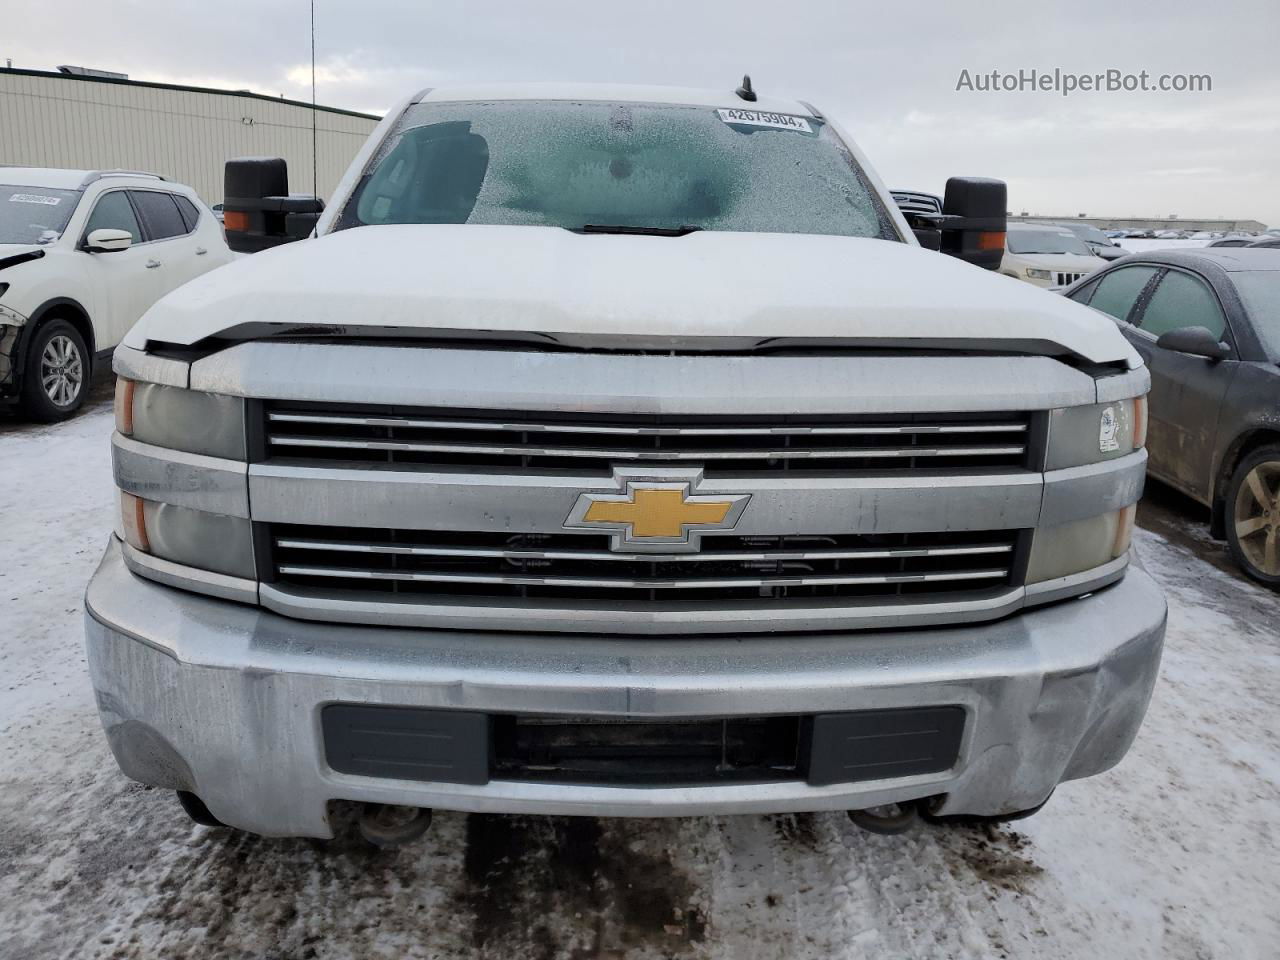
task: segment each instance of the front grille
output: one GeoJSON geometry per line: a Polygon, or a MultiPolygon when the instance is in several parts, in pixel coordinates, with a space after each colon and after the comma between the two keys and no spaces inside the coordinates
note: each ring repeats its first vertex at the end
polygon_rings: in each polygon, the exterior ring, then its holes
{"type": "Polygon", "coordinates": [[[1061,286],[1065,286],[1073,283],[1080,279],[1085,274],[1076,272],[1056,272],[1056,285],[1061,286]]]}
{"type": "Polygon", "coordinates": [[[907,472],[925,469],[1027,467],[1031,420],[1026,413],[930,414],[885,416],[721,417],[610,415],[499,414],[495,412],[396,408],[356,408],[293,404],[265,406],[261,459],[332,464],[405,465],[515,471],[562,470],[611,472],[615,464],[702,465],[707,476],[761,472],[907,472]]]}
{"type": "Polygon", "coordinates": [[[703,535],[701,552],[680,554],[611,552],[609,535],[474,533],[271,525],[265,540],[271,544],[271,578],[278,584],[361,598],[395,597],[432,602],[480,598],[533,601],[719,603],[754,600],[764,610],[789,601],[832,599],[922,600],[932,596],[949,599],[1009,586],[1018,578],[1021,534],[1017,531],[814,536],[761,536],[703,535]]]}
{"type": "Polygon", "coordinates": [[[325,760],[337,772],[367,777],[479,785],[500,781],[647,787],[706,786],[729,783],[805,781],[814,786],[906,777],[945,771],[955,766],[965,727],[966,710],[954,705],[819,714],[709,717],[567,716],[505,714],[360,703],[331,703],[320,712],[325,760]]]}

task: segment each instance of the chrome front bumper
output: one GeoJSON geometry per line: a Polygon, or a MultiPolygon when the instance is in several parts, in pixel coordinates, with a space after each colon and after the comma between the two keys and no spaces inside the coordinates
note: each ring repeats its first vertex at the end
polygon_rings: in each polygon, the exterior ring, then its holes
{"type": "Polygon", "coordinates": [[[674,639],[611,638],[366,627],[292,620],[260,609],[163,586],[129,572],[114,537],[85,597],[88,661],[108,739],[124,773],[147,784],[196,792],[222,822],[264,835],[332,836],[325,806],[333,798],[473,811],[632,816],[660,816],[851,809],[939,794],[948,796],[942,813],[995,814],[1035,807],[1062,781],[1096,774],[1119,761],[1138,732],[1158,670],[1167,610],[1162,596],[1147,574],[1132,567],[1122,581],[1087,597],[1033,610],[993,623],[923,630],[674,639]],[[479,711],[639,717],[744,716],[955,704],[969,713],[958,763],[941,774],[817,787],[800,782],[673,788],[606,787],[501,781],[475,786],[377,779],[338,773],[325,764],[320,709],[333,701],[479,711]]]}

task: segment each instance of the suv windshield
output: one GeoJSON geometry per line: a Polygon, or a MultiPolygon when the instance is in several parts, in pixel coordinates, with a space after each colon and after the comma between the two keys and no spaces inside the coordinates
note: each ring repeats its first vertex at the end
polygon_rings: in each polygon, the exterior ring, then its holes
{"type": "Polygon", "coordinates": [[[1280,271],[1269,271],[1260,270],[1236,272],[1231,275],[1255,329],[1271,357],[1280,359],[1280,271]]]}
{"type": "Polygon", "coordinates": [[[1113,246],[1112,242],[1104,232],[1098,228],[1088,225],[1073,225],[1066,228],[1088,243],[1092,243],[1107,246],[1113,246]]]}
{"type": "Polygon", "coordinates": [[[1007,249],[1013,254],[1067,254],[1091,256],[1091,252],[1081,239],[1066,231],[1046,230],[1010,229],[1007,233],[1007,249]]]}
{"type": "Polygon", "coordinates": [[[499,101],[419,104],[408,107],[369,166],[335,225],[335,230],[379,223],[541,225],[580,230],[587,225],[633,227],[675,231],[688,227],[704,230],[824,234],[900,239],[886,210],[852,155],[826,123],[814,118],[743,109],[604,102],[499,101]]]}
{"type": "Polygon", "coordinates": [[[80,196],[80,191],[20,185],[0,184],[0,243],[21,244],[44,244],[57,240],[66,226],[80,196]]]}

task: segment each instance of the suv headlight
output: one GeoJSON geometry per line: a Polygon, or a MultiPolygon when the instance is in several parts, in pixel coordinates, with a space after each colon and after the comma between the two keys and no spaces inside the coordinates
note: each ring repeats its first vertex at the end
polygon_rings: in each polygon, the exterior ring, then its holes
{"type": "Polygon", "coordinates": [[[1147,405],[1146,396],[1092,405],[1055,409],[1050,412],[1048,445],[1045,469],[1051,470],[1102,462],[1127,455],[1144,446],[1146,437],[1147,405]]]}
{"type": "Polygon", "coordinates": [[[122,434],[144,443],[191,453],[236,460],[246,460],[244,400],[239,398],[117,378],[115,393],[116,428],[122,434]]]}
{"type": "Polygon", "coordinates": [[[1025,273],[1028,278],[1033,279],[1048,281],[1052,279],[1051,271],[1046,269],[1032,268],[1026,268],[1025,273]]]}
{"type": "Polygon", "coordinates": [[[256,579],[250,521],[174,505],[146,500],[122,492],[120,496],[121,516],[121,536],[133,549],[182,565],[246,579],[256,579]]]}

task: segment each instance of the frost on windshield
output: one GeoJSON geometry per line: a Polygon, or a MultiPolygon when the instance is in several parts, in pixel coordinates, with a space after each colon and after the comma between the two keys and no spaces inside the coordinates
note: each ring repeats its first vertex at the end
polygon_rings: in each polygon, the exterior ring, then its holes
{"type": "Polygon", "coordinates": [[[791,232],[894,238],[893,231],[860,170],[838,139],[821,121],[808,120],[805,130],[737,125],[725,122],[713,108],[629,104],[505,102],[492,104],[427,104],[412,108],[367,177],[339,226],[379,223],[464,223],[559,226],[577,230],[588,224],[760,232],[791,232]]]}
{"type": "Polygon", "coordinates": [[[60,237],[80,196],[79,191],[17,185],[0,185],[0,243],[15,244],[49,244],[60,237]]]}

